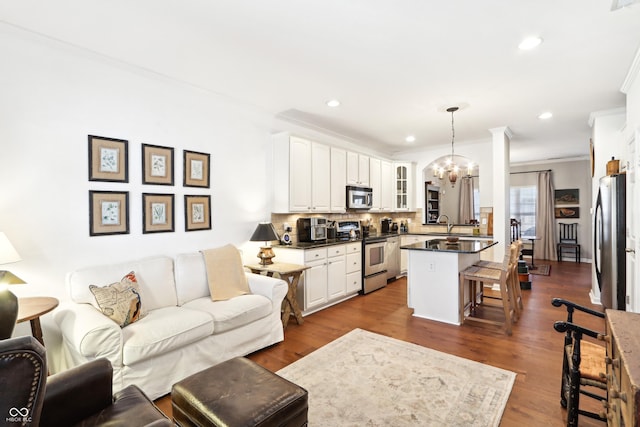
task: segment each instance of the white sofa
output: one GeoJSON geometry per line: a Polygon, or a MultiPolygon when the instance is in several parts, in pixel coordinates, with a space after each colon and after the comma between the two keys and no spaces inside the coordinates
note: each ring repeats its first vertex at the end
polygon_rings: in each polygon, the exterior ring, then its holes
{"type": "Polygon", "coordinates": [[[103,356],[113,364],[113,389],[118,391],[130,384],[137,384],[152,400],[168,393],[174,383],[192,374],[233,357],[245,355],[283,340],[284,336],[281,320],[281,304],[288,290],[287,284],[279,279],[247,273],[248,281],[252,294],[217,302],[211,301],[203,255],[199,252],[178,255],[174,261],[171,257],[159,256],[134,261],[77,270],[67,275],[67,286],[72,302],[60,306],[53,316],[62,333],[61,368],[66,369],[103,356]],[[95,299],[88,286],[92,284],[101,286],[120,281],[129,271],[134,271],[139,284],[143,315],[140,320],[122,328],[94,307],[95,299]]]}

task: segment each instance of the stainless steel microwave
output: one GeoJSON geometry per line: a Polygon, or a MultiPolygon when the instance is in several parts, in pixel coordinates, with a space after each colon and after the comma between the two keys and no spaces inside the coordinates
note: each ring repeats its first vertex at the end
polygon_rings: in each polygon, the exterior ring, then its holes
{"type": "Polygon", "coordinates": [[[347,209],[372,209],[372,188],[368,187],[354,186],[346,186],[346,203],[347,209]]]}

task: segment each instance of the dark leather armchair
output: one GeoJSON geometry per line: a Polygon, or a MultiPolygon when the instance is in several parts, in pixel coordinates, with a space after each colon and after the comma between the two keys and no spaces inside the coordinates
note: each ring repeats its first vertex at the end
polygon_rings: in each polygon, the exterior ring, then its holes
{"type": "Polygon", "coordinates": [[[32,337],[27,336],[0,341],[0,409],[0,413],[22,418],[15,425],[36,426],[97,426],[101,425],[118,426],[172,426],[173,424],[137,386],[131,385],[112,395],[112,365],[105,359],[99,359],[55,375],[47,377],[45,349],[32,337]]]}

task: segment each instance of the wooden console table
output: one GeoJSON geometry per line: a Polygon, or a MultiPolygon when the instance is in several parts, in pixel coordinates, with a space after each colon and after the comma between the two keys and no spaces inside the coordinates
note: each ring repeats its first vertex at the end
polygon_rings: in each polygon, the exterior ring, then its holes
{"type": "Polygon", "coordinates": [[[607,357],[607,378],[608,394],[607,423],[609,427],[629,426],[637,426],[640,418],[640,314],[608,309],[606,313],[607,357]]]}
{"type": "Polygon", "coordinates": [[[271,277],[277,272],[281,279],[287,282],[288,286],[288,291],[283,303],[283,307],[282,318],[283,328],[286,328],[291,314],[294,314],[297,324],[301,325],[304,321],[297,300],[297,286],[302,272],[310,267],[295,264],[281,263],[267,264],[269,265],[256,264],[246,265],[252,272],[257,274],[266,273],[267,276],[271,277]]]}

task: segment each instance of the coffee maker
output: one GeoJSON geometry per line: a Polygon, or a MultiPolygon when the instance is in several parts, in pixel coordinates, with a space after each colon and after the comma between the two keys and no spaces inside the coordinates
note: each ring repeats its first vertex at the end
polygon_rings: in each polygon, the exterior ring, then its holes
{"type": "Polygon", "coordinates": [[[382,218],[381,221],[381,233],[387,233],[391,232],[392,220],[392,218],[382,218]]]}

